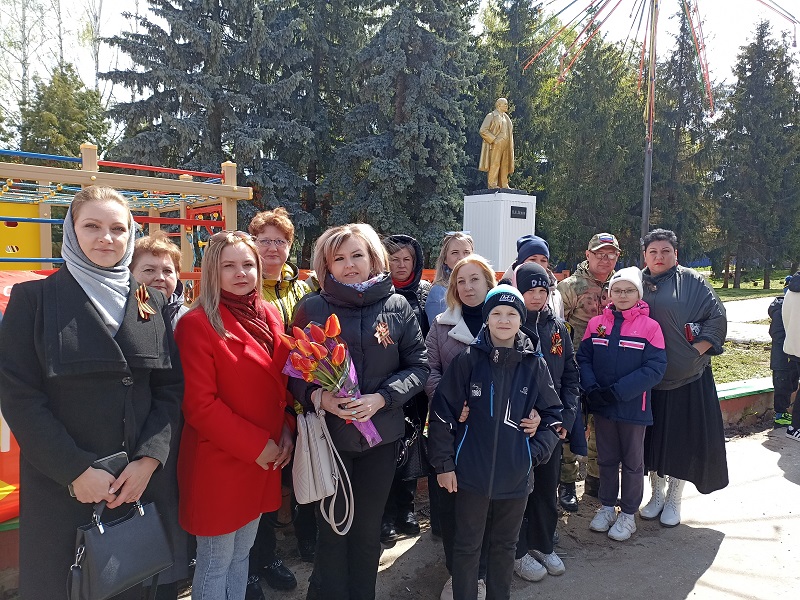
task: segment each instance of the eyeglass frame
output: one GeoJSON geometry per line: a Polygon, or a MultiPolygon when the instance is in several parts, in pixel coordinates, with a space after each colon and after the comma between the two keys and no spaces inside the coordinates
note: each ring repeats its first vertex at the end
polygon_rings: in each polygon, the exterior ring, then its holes
{"type": "Polygon", "coordinates": [[[256,245],[261,248],[268,248],[274,245],[276,249],[283,249],[290,246],[290,241],[283,239],[272,239],[268,238],[260,239],[254,236],[253,240],[256,245]]]}
{"type": "Polygon", "coordinates": [[[614,251],[614,253],[606,252],[601,253],[598,251],[588,250],[599,260],[617,260],[621,255],[621,251],[614,251]]]}
{"type": "Polygon", "coordinates": [[[627,297],[630,295],[636,293],[637,295],[640,291],[636,288],[630,289],[621,289],[614,287],[612,287],[609,292],[611,294],[616,294],[620,296],[627,297]]]}

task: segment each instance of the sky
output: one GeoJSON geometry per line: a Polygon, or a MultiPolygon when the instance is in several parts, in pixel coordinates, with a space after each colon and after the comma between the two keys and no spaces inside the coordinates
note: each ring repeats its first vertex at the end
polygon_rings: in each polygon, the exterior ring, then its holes
{"type": "MultiPolygon", "coordinates": [[[[792,34],[793,28],[790,22],[770,11],[756,0],[696,0],[703,18],[703,29],[706,42],[708,64],[713,81],[733,83],[732,69],[741,46],[748,43],[759,20],[766,18],[772,23],[774,36],[785,30],[792,34]]],[[[96,4],[103,0],[62,0],[62,5],[73,40],[67,47],[69,55],[67,59],[76,63],[85,82],[91,86],[94,81],[93,67],[88,48],[78,43],[76,34],[84,17],[86,4],[96,4]]],[[[609,41],[623,40],[629,32],[633,18],[630,11],[642,0],[620,0],[619,8],[600,26],[609,41]]],[[[660,16],[658,40],[659,57],[663,57],[673,44],[672,34],[677,30],[677,20],[672,18],[680,8],[682,0],[660,0],[660,16]]],[[[128,21],[121,16],[122,6],[131,12],[135,3],[104,0],[101,29],[102,36],[110,36],[130,26],[128,21]]],[[[573,5],[562,14],[562,20],[567,20],[588,5],[591,0],[544,0],[545,11],[556,12],[571,4],[573,5]]],[[[115,56],[111,48],[105,47],[101,50],[101,70],[111,69],[116,64],[124,65],[124,57],[115,56]]],[[[796,17],[800,18],[800,9],[797,0],[776,0],[785,8],[789,8],[796,17]]],[[[138,0],[143,11],[147,5],[146,0],[138,0]]],[[[101,87],[105,86],[105,93],[109,94],[108,85],[101,82],[101,87]]],[[[128,95],[126,91],[117,91],[116,95],[128,95]]],[[[800,58],[797,48],[793,48],[796,57],[800,58]]],[[[610,7],[617,3],[612,0],[610,7]]]]}

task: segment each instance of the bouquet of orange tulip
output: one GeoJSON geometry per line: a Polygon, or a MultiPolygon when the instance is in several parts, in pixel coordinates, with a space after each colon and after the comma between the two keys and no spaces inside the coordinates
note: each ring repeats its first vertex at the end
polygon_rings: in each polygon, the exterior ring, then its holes
{"type": "MultiPolygon", "coordinates": [[[[324,327],[314,322],[309,323],[304,330],[293,326],[292,335],[280,334],[283,340],[291,349],[283,373],[321,386],[325,390],[332,392],[337,397],[360,397],[356,372],[347,346],[339,337],[341,329],[338,317],[332,313],[326,321],[324,327]]],[[[354,421],[346,421],[353,423],[371,447],[377,445],[382,439],[371,419],[364,422],[354,421]]]]}

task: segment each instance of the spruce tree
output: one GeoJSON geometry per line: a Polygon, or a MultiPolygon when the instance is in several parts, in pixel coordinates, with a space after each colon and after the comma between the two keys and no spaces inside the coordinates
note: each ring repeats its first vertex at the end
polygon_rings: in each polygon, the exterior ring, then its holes
{"type": "MultiPolygon", "coordinates": [[[[126,134],[113,153],[118,159],[197,170],[217,171],[221,162],[231,160],[239,165],[241,182],[256,185],[259,202],[248,212],[281,202],[292,212],[300,210],[297,200],[304,182],[282,158],[285,149],[310,142],[310,131],[291,116],[303,74],[293,67],[303,58],[294,43],[302,24],[285,2],[274,0],[148,0],[153,17],[139,16],[140,33],[124,32],[109,42],[131,57],[133,69],[112,71],[102,76],[145,97],[117,104],[110,112],[114,118],[127,124],[126,134]]],[[[240,220],[249,214],[240,212],[240,220]]]]}
{"type": "Polygon", "coordinates": [[[788,40],[774,40],[767,20],[756,25],[753,42],[743,47],[734,69],[737,80],[733,87],[728,109],[720,121],[725,133],[718,172],[722,209],[722,223],[731,251],[735,253],[737,261],[737,275],[734,287],[738,287],[740,270],[744,263],[757,263],[764,267],[764,288],[769,289],[770,269],[785,260],[796,259],[795,250],[800,242],[800,175],[798,171],[797,156],[800,149],[800,133],[797,127],[800,98],[795,72],[796,64],[789,51],[788,40]]]}
{"type": "Polygon", "coordinates": [[[336,171],[332,173],[330,188],[335,200],[333,219],[338,222],[365,220],[385,234],[408,233],[419,239],[429,256],[445,230],[458,228],[461,218],[463,169],[467,159],[465,152],[465,109],[470,103],[463,93],[470,88],[475,57],[469,46],[469,20],[461,6],[447,0],[413,0],[385,6],[386,19],[359,56],[359,102],[345,118],[346,144],[336,152],[336,171]]]}

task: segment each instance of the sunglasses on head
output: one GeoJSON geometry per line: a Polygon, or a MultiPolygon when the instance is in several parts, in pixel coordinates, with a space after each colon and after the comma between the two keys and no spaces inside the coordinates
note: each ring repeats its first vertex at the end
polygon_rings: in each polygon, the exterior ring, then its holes
{"type": "Polygon", "coordinates": [[[254,240],[253,236],[248,233],[238,230],[226,230],[213,234],[209,239],[210,244],[222,241],[232,242],[236,241],[230,237],[238,238],[244,240],[248,240],[252,242],[254,240]]]}

